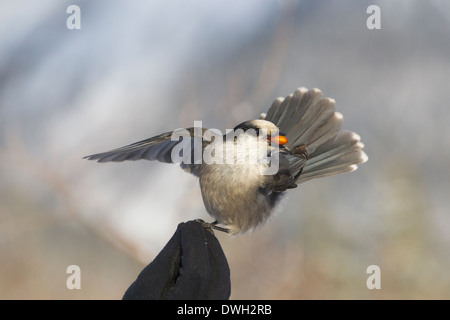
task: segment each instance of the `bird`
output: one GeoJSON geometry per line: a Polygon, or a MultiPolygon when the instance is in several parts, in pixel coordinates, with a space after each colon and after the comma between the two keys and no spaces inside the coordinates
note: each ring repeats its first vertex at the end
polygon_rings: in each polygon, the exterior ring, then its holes
{"type": "Polygon", "coordinates": [[[309,180],[354,171],[361,164],[368,160],[360,136],[354,132],[342,129],[343,115],[335,109],[336,100],[324,96],[319,88],[309,89],[301,87],[287,96],[275,99],[266,113],[262,113],[255,119],[242,122],[225,134],[198,126],[171,131],[110,151],[90,155],[83,158],[100,162],[119,162],[129,160],[155,160],[165,163],[179,163],[182,169],[198,178],[204,205],[207,211],[215,220],[204,225],[214,229],[223,231],[233,235],[247,233],[266,223],[288,191],[309,180]]]}

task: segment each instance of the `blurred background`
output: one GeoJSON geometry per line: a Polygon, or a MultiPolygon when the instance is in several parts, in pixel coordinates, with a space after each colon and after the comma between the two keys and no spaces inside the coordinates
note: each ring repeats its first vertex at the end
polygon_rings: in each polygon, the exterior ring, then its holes
{"type": "Polygon", "coordinates": [[[100,164],[81,157],[115,148],[177,128],[193,126],[194,120],[202,120],[205,127],[225,130],[265,112],[276,97],[288,95],[298,87],[317,88],[337,101],[337,109],[345,115],[344,128],[360,134],[370,160],[353,173],[310,181],[289,192],[289,196],[271,222],[255,232],[235,237],[217,233],[231,268],[232,299],[450,299],[450,169],[450,5],[449,1],[293,1],[197,1],[83,1],[17,0],[0,3],[0,299],[119,299],[144,267],[159,253],[180,222],[198,218],[211,221],[203,206],[197,179],[172,165],[146,161],[100,164]],[[81,267],[81,290],[66,289],[66,267],[75,264],[81,267]],[[368,290],[366,268],[374,264],[381,268],[381,290],[368,290]],[[369,4],[381,8],[381,30],[369,30],[366,25],[369,4]],[[81,9],[80,29],[67,29],[68,7],[75,4],[81,9]]]}

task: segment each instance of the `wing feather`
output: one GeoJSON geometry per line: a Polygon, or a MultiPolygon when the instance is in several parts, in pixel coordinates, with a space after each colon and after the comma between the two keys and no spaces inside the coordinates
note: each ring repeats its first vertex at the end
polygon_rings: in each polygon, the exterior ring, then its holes
{"type": "MultiPolygon", "coordinates": [[[[180,139],[173,141],[171,139],[173,132],[167,132],[157,136],[134,143],[126,146],[101,153],[94,154],[84,157],[84,159],[92,160],[96,160],[99,162],[118,162],[130,160],[131,161],[139,160],[143,159],[152,161],[155,160],[166,163],[173,163],[171,155],[173,149],[177,144],[182,143],[180,139]]],[[[196,175],[198,174],[198,165],[193,164],[193,160],[191,163],[182,163],[181,166],[184,170],[192,173],[196,175]]],[[[198,132],[193,128],[188,128],[187,131],[191,139],[190,144],[192,157],[194,154],[194,139],[203,137],[197,137],[194,135],[198,132]]],[[[201,130],[202,136],[206,129],[202,128],[201,130]]]]}

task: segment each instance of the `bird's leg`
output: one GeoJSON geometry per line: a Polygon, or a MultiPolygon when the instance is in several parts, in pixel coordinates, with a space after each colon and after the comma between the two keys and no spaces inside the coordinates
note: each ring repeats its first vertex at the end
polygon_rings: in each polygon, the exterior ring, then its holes
{"type": "Polygon", "coordinates": [[[220,223],[216,220],[210,224],[213,229],[227,233],[229,233],[229,229],[222,227],[217,226],[218,223],[220,223]]]}
{"type": "Polygon", "coordinates": [[[217,226],[217,225],[219,222],[217,220],[211,223],[208,223],[200,219],[196,219],[195,221],[199,223],[206,229],[212,233],[214,234],[213,229],[227,233],[229,233],[229,230],[226,228],[217,226]]]}

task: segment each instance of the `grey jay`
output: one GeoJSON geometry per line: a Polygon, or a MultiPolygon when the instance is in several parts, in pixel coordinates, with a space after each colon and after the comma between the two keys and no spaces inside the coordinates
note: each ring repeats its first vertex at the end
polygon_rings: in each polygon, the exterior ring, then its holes
{"type": "MultiPolygon", "coordinates": [[[[232,150],[231,158],[236,161],[205,161],[194,156],[199,154],[194,147],[199,146],[201,151],[206,151],[217,138],[205,138],[206,129],[190,128],[184,129],[190,141],[187,148],[179,148],[181,141],[173,138],[175,132],[169,132],[114,150],[85,157],[100,162],[115,162],[144,159],[172,163],[179,162],[181,152],[183,153],[180,165],[186,171],[198,177],[204,204],[208,213],[216,220],[209,225],[213,228],[235,234],[243,233],[265,223],[287,190],[294,188],[300,183],[316,178],[353,171],[357,169],[357,165],[368,160],[359,137],[355,132],[342,130],[343,118],[342,114],[335,111],[335,103],[333,99],[324,97],[319,89],[298,88],[294,93],[274,101],[266,114],[261,114],[259,119],[245,121],[234,128],[231,139],[229,133],[223,135],[220,139],[227,151],[232,150]],[[255,161],[242,160],[243,151],[249,152],[256,149],[264,151],[256,153],[255,161]],[[271,171],[267,168],[277,169],[271,171]]],[[[211,154],[216,156],[221,153],[220,149],[214,149],[211,154]]]]}

